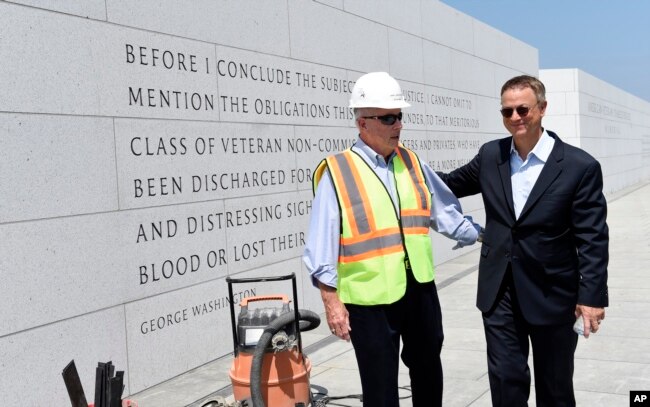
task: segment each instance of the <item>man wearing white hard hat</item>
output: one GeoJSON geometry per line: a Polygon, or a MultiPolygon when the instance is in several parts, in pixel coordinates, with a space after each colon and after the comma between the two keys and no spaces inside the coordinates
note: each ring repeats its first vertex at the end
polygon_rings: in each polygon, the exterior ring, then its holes
{"type": "Polygon", "coordinates": [[[402,126],[402,108],[409,107],[396,80],[384,72],[373,72],[360,77],[353,88],[350,101],[359,135],[357,141],[350,149],[324,159],[314,173],[314,197],[307,241],[303,259],[314,283],[320,290],[331,332],[342,339],[351,340],[354,347],[362,383],[364,406],[381,407],[399,407],[398,382],[400,338],[403,343],[402,359],[410,372],[413,407],[441,406],[442,400],[442,367],[440,358],[443,336],[440,306],[436,289],[429,227],[457,241],[459,247],[472,244],[478,239],[480,227],[462,215],[459,202],[428,165],[399,143],[402,126]]]}

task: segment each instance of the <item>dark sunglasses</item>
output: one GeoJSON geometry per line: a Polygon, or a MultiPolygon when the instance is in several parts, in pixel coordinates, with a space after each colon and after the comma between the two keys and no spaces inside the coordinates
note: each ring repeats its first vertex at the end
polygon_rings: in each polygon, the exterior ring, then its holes
{"type": "Polygon", "coordinates": [[[382,124],[387,125],[394,125],[397,120],[402,121],[403,114],[401,112],[397,114],[390,114],[379,116],[363,116],[363,118],[368,119],[375,119],[379,120],[382,124]]]}
{"type": "Polygon", "coordinates": [[[511,118],[515,110],[516,110],[518,116],[522,118],[527,116],[532,108],[533,108],[538,105],[536,104],[535,106],[531,107],[523,106],[519,106],[515,108],[502,108],[500,111],[503,117],[506,118],[511,118]]]}

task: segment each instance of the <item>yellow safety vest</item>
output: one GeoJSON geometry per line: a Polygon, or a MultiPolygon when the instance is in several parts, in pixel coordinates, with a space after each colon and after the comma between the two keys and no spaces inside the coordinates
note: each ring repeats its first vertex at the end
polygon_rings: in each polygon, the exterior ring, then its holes
{"type": "Polygon", "coordinates": [[[322,160],[314,173],[313,182],[314,194],[325,169],[329,170],[341,211],[341,231],[338,264],[338,295],[343,302],[361,305],[391,304],[403,297],[407,285],[406,264],[409,263],[416,280],[423,283],[433,281],[434,275],[431,242],[429,234],[431,198],[418,157],[411,151],[400,145],[393,160],[393,167],[400,208],[399,218],[390,195],[381,181],[363,158],[350,149],[322,160]]]}

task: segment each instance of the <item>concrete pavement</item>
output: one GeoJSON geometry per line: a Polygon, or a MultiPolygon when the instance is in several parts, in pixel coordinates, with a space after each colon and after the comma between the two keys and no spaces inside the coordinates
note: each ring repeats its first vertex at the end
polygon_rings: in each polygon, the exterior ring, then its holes
{"type": "MultiPolygon", "coordinates": [[[[608,197],[609,208],[610,248],[609,283],[610,305],[600,331],[588,339],[579,338],[574,381],[578,406],[629,406],[629,390],[650,390],[650,241],[646,235],[650,228],[650,183],[645,183],[608,197]]],[[[491,405],[487,372],[485,343],[480,312],[474,307],[477,278],[478,251],[473,252],[438,266],[436,270],[438,288],[443,312],[445,339],[442,355],[445,377],[444,406],[463,406],[482,407],[491,405]]],[[[361,392],[354,353],[351,345],[330,335],[325,323],[317,329],[303,334],[306,354],[312,362],[311,385],[333,396],[355,395],[361,392]]],[[[227,396],[231,394],[228,372],[232,359],[229,355],[131,397],[142,407],[198,407],[216,396],[227,396]]],[[[403,406],[410,407],[408,371],[402,366],[400,381],[403,406]]],[[[361,406],[359,399],[349,398],[333,401],[328,405],[349,406],[361,406]]],[[[530,405],[535,406],[533,382],[530,405]]]]}

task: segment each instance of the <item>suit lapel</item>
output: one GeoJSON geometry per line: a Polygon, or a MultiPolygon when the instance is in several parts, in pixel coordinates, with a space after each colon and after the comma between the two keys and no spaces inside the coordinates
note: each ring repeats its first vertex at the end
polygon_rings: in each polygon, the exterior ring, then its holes
{"type": "Polygon", "coordinates": [[[563,158],[564,152],[563,142],[559,139],[555,133],[548,131],[548,134],[556,140],[550,155],[541,172],[523,208],[518,221],[521,221],[553,182],[560,174],[562,171],[562,167],[560,164],[563,158]]]}
{"type": "Polygon", "coordinates": [[[513,219],[515,219],[515,215],[512,192],[511,174],[510,165],[510,151],[512,140],[511,136],[510,138],[502,139],[500,143],[500,156],[498,160],[497,165],[501,180],[504,195],[513,219]]]}

